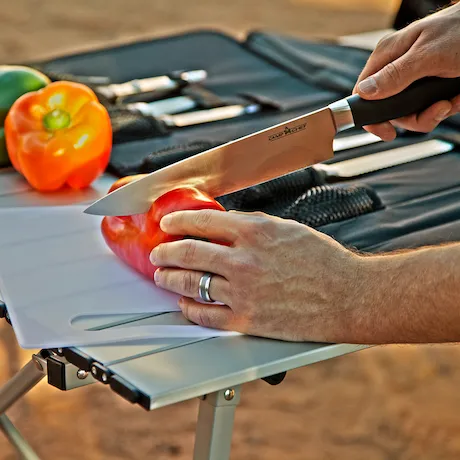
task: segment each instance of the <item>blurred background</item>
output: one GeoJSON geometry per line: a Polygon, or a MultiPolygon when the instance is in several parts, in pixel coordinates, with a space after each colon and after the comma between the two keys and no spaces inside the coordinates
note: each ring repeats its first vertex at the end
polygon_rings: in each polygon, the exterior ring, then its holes
{"type": "Polygon", "coordinates": [[[233,35],[245,34],[248,30],[261,28],[303,37],[330,37],[386,27],[391,24],[393,12],[399,5],[399,0],[349,0],[345,2],[338,0],[192,0],[81,0],[74,2],[67,0],[1,0],[0,17],[0,59],[4,61],[37,59],[73,51],[173,33],[196,27],[215,28],[233,35]]]}
{"type": "MultiPolygon", "coordinates": [[[[460,420],[458,413],[460,395],[459,348],[452,346],[389,346],[375,348],[289,372],[281,386],[272,387],[261,381],[245,385],[236,418],[232,452],[232,460],[435,460],[460,459],[460,420]]],[[[0,62],[4,64],[32,59],[46,58],[66,53],[169,34],[197,28],[214,28],[238,37],[255,28],[301,37],[333,39],[340,36],[390,27],[400,2],[387,0],[192,0],[78,0],[0,0],[0,62]]],[[[28,395],[9,410],[8,414],[43,459],[69,459],[114,460],[131,459],[180,460],[191,459],[198,401],[193,400],[149,413],[125,401],[102,385],[98,384],[64,393],[43,382],[28,395]]],[[[30,359],[31,351],[19,349],[10,327],[3,320],[0,324],[0,386],[30,359]]],[[[16,460],[16,455],[0,432],[0,460],[16,460]]]]}

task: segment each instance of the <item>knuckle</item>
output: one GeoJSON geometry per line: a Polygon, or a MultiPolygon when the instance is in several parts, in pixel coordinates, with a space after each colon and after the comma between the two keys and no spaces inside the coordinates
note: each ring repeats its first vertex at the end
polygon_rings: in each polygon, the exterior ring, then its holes
{"type": "Polygon", "coordinates": [[[171,225],[178,228],[182,228],[184,224],[184,217],[185,217],[183,212],[174,212],[170,214],[169,217],[171,220],[171,225]]]}
{"type": "Polygon", "coordinates": [[[205,210],[201,210],[196,214],[195,223],[198,229],[205,232],[205,231],[209,229],[212,219],[212,214],[213,216],[212,210],[206,209],[205,210]]]}
{"type": "Polygon", "coordinates": [[[260,231],[265,235],[270,236],[274,234],[276,230],[276,223],[274,219],[268,218],[266,218],[260,221],[260,231]]]}
{"type": "Polygon", "coordinates": [[[378,41],[378,42],[375,48],[375,51],[378,52],[384,50],[391,44],[394,42],[394,38],[393,35],[388,35],[383,37],[378,41]]]}
{"type": "Polygon", "coordinates": [[[424,133],[428,133],[435,129],[438,123],[439,122],[433,121],[431,126],[423,125],[414,126],[413,130],[417,132],[424,133]]]}
{"type": "Polygon", "coordinates": [[[261,242],[269,240],[273,238],[276,228],[275,221],[269,217],[265,214],[261,214],[254,219],[250,222],[243,228],[241,232],[241,236],[247,241],[252,242],[261,242]]]}
{"type": "Polygon", "coordinates": [[[166,245],[162,243],[160,243],[156,248],[157,260],[160,261],[164,261],[166,260],[167,252],[166,254],[167,249],[166,245]]]}
{"type": "Polygon", "coordinates": [[[184,317],[188,320],[193,322],[192,317],[191,319],[190,308],[186,303],[185,305],[181,305],[181,311],[184,317]]]}
{"type": "Polygon", "coordinates": [[[248,308],[248,304],[250,301],[251,297],[251,290],[249,290],[247,286],[243,285],[241,285],[234,291],[233,295],[236,303],[238,305],[239,309],[245,312],[245,315],[249,313],[250,309],[248,308]]]}
{"type": "Polygon", "coordinates": [[[259,217],[265,217],[267,216],[264,212],[260,211],[254,211],[250,213],[252,216],[259,217]]]}
{"type": "Polygon", "coordinates": [[[180,283],[180,287],[183,292],[187,294],[188,294],[192,293],[193,287],[193,280],[192,273],[188,271],[184,271],[184,272],[181,277],[180,283]]]}
{"type": "Polygon", "coordinates": [[[397,66],[394,62],[390,62],[383,70],[384,77],[385,77],[390,83],[398,85],[402,78],[402,70],[398,64],[397,66]]]}
{"type": "Polygon", "coordinates": [[[245,287],[248,279],[254,279],[259,276],[263,269],[263,266],[255,256],[251,254],[246,253],[239,256],[238,255],[233,258],[233,274],[240,279],[238,283],[241,288],[245,287]]]}
{"type": "Polygon", "coordinates": [[[204,308],[198,308],[196,311],[196,316],[195,314],[194,322],[195,322],[200,325],[206,327],[211,327],[211,320],[209,315],[204,308]]]}
{"type": "Polygon", "coordinates": [[[269,219],[264,219],[260,221],[260,222],[255,231],[254,236],[259,243],[264,245],[269,244],[275,239],[277,226],[273,220],[269,219]]]}
{"type": "Polygon", "coordinates": [[[212,267],[213,266],[218,266],[222,265],[223,261],[223,255],[218,251],[212,251],[212,252],[209,257],[209,261],[212,267]]]}
{"type": "Polygon", "coordinates": [[[246,222],[244,226],[240,229],[240,236],[244,238],[245,239],[249,239],[254,235],[257,230],[257,225],[258,225],[255,220],[251,220],[251,221],[246,222]]]}
{"type": "Polygon", "coordinates": [[[183,245],[182,258],[181,258],[183,263],[185,264],[189,264],[193,262],[195,257],[196,251],[196,242],[195,240],[187,239],[189,240],[184,240],[183,245]]]}

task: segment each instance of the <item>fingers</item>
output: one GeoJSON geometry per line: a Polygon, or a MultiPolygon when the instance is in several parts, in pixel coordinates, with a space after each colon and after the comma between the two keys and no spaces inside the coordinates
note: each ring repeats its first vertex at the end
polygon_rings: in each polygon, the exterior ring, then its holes
{"type": "Polygon", "coordinates": [[[453,104],[449,101],[440,101],[421,113],[398,119],[393,122],[394,125],[411,131],[428,133],[434,130],[438,125],[441,122],[453,114],[453,104]]]}
{"type": "MultiPolygon", "coordinates": [[[[199,298],[199,283],[204,272],[178,269],[160,268],[155,271],[154,280],[157,286],[186,297],[195,298],[199,298]]],[[[215,274],[211,279],[209,290],[209,294],[213,301],[220,302],[230,306],[230,284],[226,279],[215,274]]]]}
{"type": "Polygon", "coordinates": [[[392,62],[400,58],[409,51],[420,35],[420,29],[416,27],[409,27],[405,29],[394,33],[385,37],[380,41],[368,60],[358,79],[353,92],[358,92],[358,86],[362,81],[378,72],[392,62]]]}
{"type": "Polygon", "coordinates": [[[190,321],[200,326],[218,329],[232,329],[233,319],[233,312],[228,306],[218,306],[211,304],[202,304],[192,299],[183,296],[179,301],[179,305],[185,317],[190,321]]]}
{"type": "Polygon", "coordinates": [[[384,141],[391,141],[395,139],[397,135],[396,130],[390,122],[387,122],[363,127],[369,132],[379,137],[384,141]]]}
{"type": "Polygon", "coordinates": [[[365,129],[370,132],[378,136],[385,141],[389,141],[394,140],[397,134],[394,126],[411,131],[427,133],[433,131],[442,121],[458,112],[460,108],[460,96],[458,99],[459,105],[456,109],[457,98],[452,101],[441,101],[433,105],[422,113],[400,118],[391,122],[382,123],[377,125],[366,126],[365,129]]]}
{"type": "Polygon", "coordinates": [[[371,100],[388,98],[401,92],[414,82],[425,76],[427,72],[426,66],[422,65],[423,59],[414,52],[408,52],[408,53],[389,63],[380,70],[360,82],[357,86],[357,92],[363,98],[371,100]]]}
{"type": "Polygon", "coordinates": [[[453,111],[452,115],[458,113],[460,113],[460,95],[458,95],[458,96],[454,98],[451,102],[452,102],[452,108],[453,106],[452,113],[453,111]]]}
{"type": "Polygon", "coordinates": [[[164,216],[159,225],[163,231],[171,235],[186,235],[214,240],[226,241],[232,243],[237,237],[237,231],[241,224],[240,219],[233,214],[227,212],[205,209],[207,210],[183,211],[174,212],[164,216]]]}
{"type": "Polygon", "coordinates": [[[210,272],[215,273],[227,278],[231,271],[232,249],[226,246],[192,239],[186,239],[174,242],[162,243],[152,250],[150,257],[150,261],[154,266],[161,267],[170,267],[210,272]]]}

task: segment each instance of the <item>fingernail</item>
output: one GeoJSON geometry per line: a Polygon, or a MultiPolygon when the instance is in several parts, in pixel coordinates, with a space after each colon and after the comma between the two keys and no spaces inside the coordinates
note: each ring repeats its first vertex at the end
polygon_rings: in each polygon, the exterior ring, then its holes
{"type": "Polygon", "coordinates": [[[157,269],[154,273],[154,281],[157,285],[159,283],[160,279],[160,269],[157,269]]]}
{"type": "Polygon", "coordinates": [[[150,256],[150,261],[154,266],[156,263],[158,252],[157,248],[155,248],[151,251],[150,256]]]}
{"type": "Polygon", "coordinates": [[[435,118],[435,121],[441,122],[441,121],[445,120],[450,112],[450,110],[446,109],[442,109],[444,110],[439,111],[435,118]]]}
{"type": "Polygon", "coordinates": [[[359,83],[358,88],[360,93],[366,95],[372,95],[376,93],[378,88],[377,87],[376,81],[374,77],[369,77],[359,83]]]}
{"type": "Polygon", "coordinates": [[[160,226],[161,230],[166,231],[172,220],[172,217],[169,215],[167,215],[163,217],[160,222],[160,226]]]}

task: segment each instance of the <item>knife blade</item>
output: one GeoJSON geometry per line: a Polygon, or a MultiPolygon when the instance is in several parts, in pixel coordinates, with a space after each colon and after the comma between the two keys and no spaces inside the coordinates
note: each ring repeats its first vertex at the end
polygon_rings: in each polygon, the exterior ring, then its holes
{"type": "Polygon", "coordinates": [[[230,193],[261,183],[311,165],[317,164],[333,157],[333,139],[338,132],[355,127],[359,127],[391,120],[420,112],[440,100],[449,100],[460,93],[460,78],[449,78],[427,77],[412,84],[402,92],[389,98],[380,100],[363,100],[357,94],[335,102],[326,107],[240,138],[165,167],[146,176],[123,186],[101,198],[84,210],[87,214],[122,216],[144,213],[150,208],[152,202],[161,195],[172,189],[183,186],[194,186],[215,198],[230,193]]]}
{"type": "Polygon", "coordinates": [[[327,180],[335,178],[340,179],[345,179],[355,177],[388,168],[416,161],[425,158],[431,157],[452,151],[454,148],[454,144],[436,139],[426,141],[401,147],[339,162],[332,164],[318,164],[311,167],[327,180]]]}

